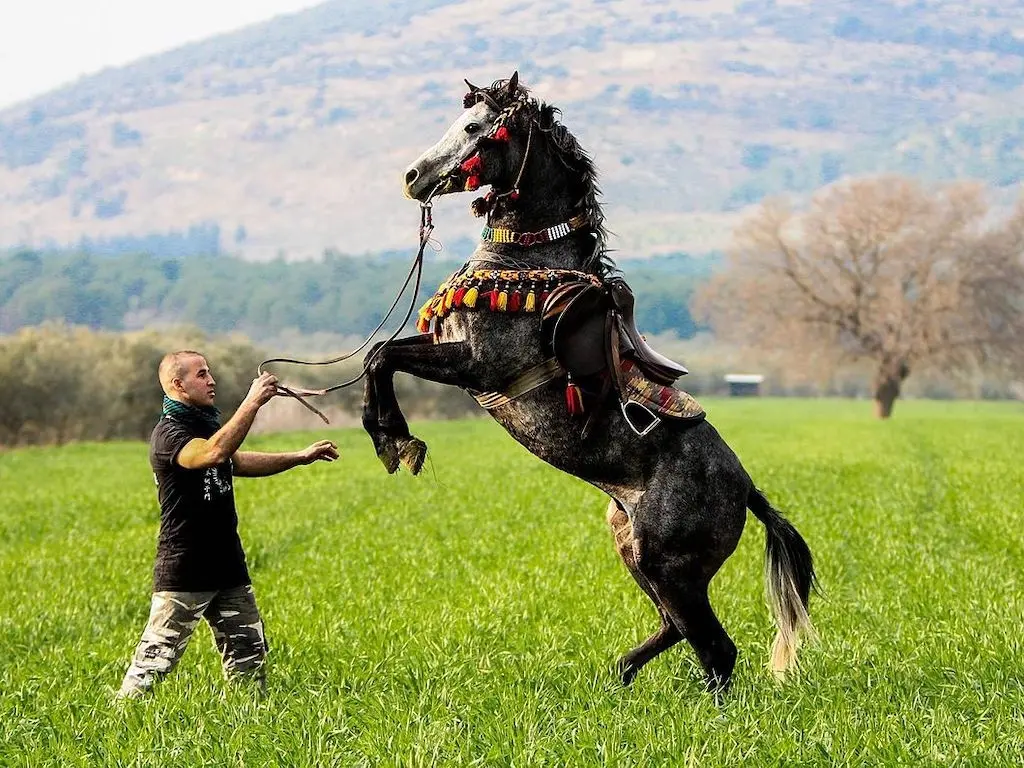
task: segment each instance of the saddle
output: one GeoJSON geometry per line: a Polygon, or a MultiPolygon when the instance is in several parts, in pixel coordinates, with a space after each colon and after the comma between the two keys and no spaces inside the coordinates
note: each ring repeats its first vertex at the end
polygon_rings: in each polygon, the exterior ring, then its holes
{"type": "Polygon", "coordinates": [[[681,420],[698,420],[704,417],[704,410],[691,395],[672,386],[677,379],[688,373],[686,368],[654,350],[641,335],[635,324],[635,301],[632,291],[622,278],[612,278],[599,286],[588,283],[573,283],[560,286],[551,293],[542,310],[545,320],[555,320],[550,334],[554,357],[573,379],[584,380],[601,377],[615,388],[625,419],[638,434],[646,434],[665,418],[681,420]]]}

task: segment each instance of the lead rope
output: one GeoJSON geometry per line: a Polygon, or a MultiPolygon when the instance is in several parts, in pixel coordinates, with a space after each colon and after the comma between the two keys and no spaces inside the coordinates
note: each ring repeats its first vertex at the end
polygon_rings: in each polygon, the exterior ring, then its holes
{"type": "Polygon", "coordinates": [[[303,398],[313,396],[322,396],[353,385],[360,381],[367,373],[369,366],[384,347],[395,339],[409,320],[415,308],[422,277],[424,252],[434,228],[432,220],[432,199],[444,183],[443,179],[431,192],[427,199],[421,203],[421,220],[419,228],[419,249],[408,274],[392,305],[378,325],[357,348],[345,354],[328,360],[318,361],[310,361],[287,358],[273,358],[262,361],[257,368],[258,375],[263,375],[265,365],[272,363],[281,363],[311,366],[321,366],[337,364],[353,357],[368,345],[391,316],[415,273],[415,283],[410,304],[405,317],[388,339],[381,343],[374,352],[364,361],[362,371],[355,377],[345,382],[321,389],[309,389],[276,384],[278,392],[296,399],[306,408],[321,418],[326,425],[330,423],[327,417],[319,410],[303,398]]]}

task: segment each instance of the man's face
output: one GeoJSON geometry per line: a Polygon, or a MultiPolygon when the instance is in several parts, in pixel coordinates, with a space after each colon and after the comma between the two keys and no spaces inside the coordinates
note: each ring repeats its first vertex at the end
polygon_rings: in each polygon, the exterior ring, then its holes
{"type": "Polygon", "coordinates": [[[187,357],[184,362],[185,374],[180,378],[176,378],[175,382],[184,402],[196,406],[213,406],[216,394],[216,382],[205,359],[201,356],[196,355],[187,357]]]}

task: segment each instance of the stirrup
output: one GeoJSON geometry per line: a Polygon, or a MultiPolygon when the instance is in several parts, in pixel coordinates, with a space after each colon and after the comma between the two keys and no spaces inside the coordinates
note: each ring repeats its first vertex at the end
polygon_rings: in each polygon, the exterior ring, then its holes
{"type": "Polygon", "coordinates": [[[620,406],[624,419],[630,427],[638,436],[643,437],[648,434],[661,423],[662,419],[642,403],[632,400],[620,401],[620,406]],[[635,425],[627,410],[627,406],[634,406],[642,410],[645,415],[650,419],[646,426],[640,429],[635,425]]]}

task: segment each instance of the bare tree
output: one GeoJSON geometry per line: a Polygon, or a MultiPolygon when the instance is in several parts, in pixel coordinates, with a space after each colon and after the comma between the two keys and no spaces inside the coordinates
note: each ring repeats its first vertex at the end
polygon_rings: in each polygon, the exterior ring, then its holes
{"type": "Polygon", "coordinates": [[[907,178],[887,176],[846,180],[819,191],[804,211],[794,211],[779,199],[766,202],[737,229],[726,267],[698,297],[697,307],[724,339],[776,349],[793,365],[806,369],[807,363],[869,362],[874,368],[873,392],[878,417],[888,418],[905,379],[915,370],[938,369],[956,373],[979,365],[1021,370],[1024,331],[1024,200],[1009,218],[993,225],[982,187],[971,183],[952,183],[930,191],[907,178]]]}

